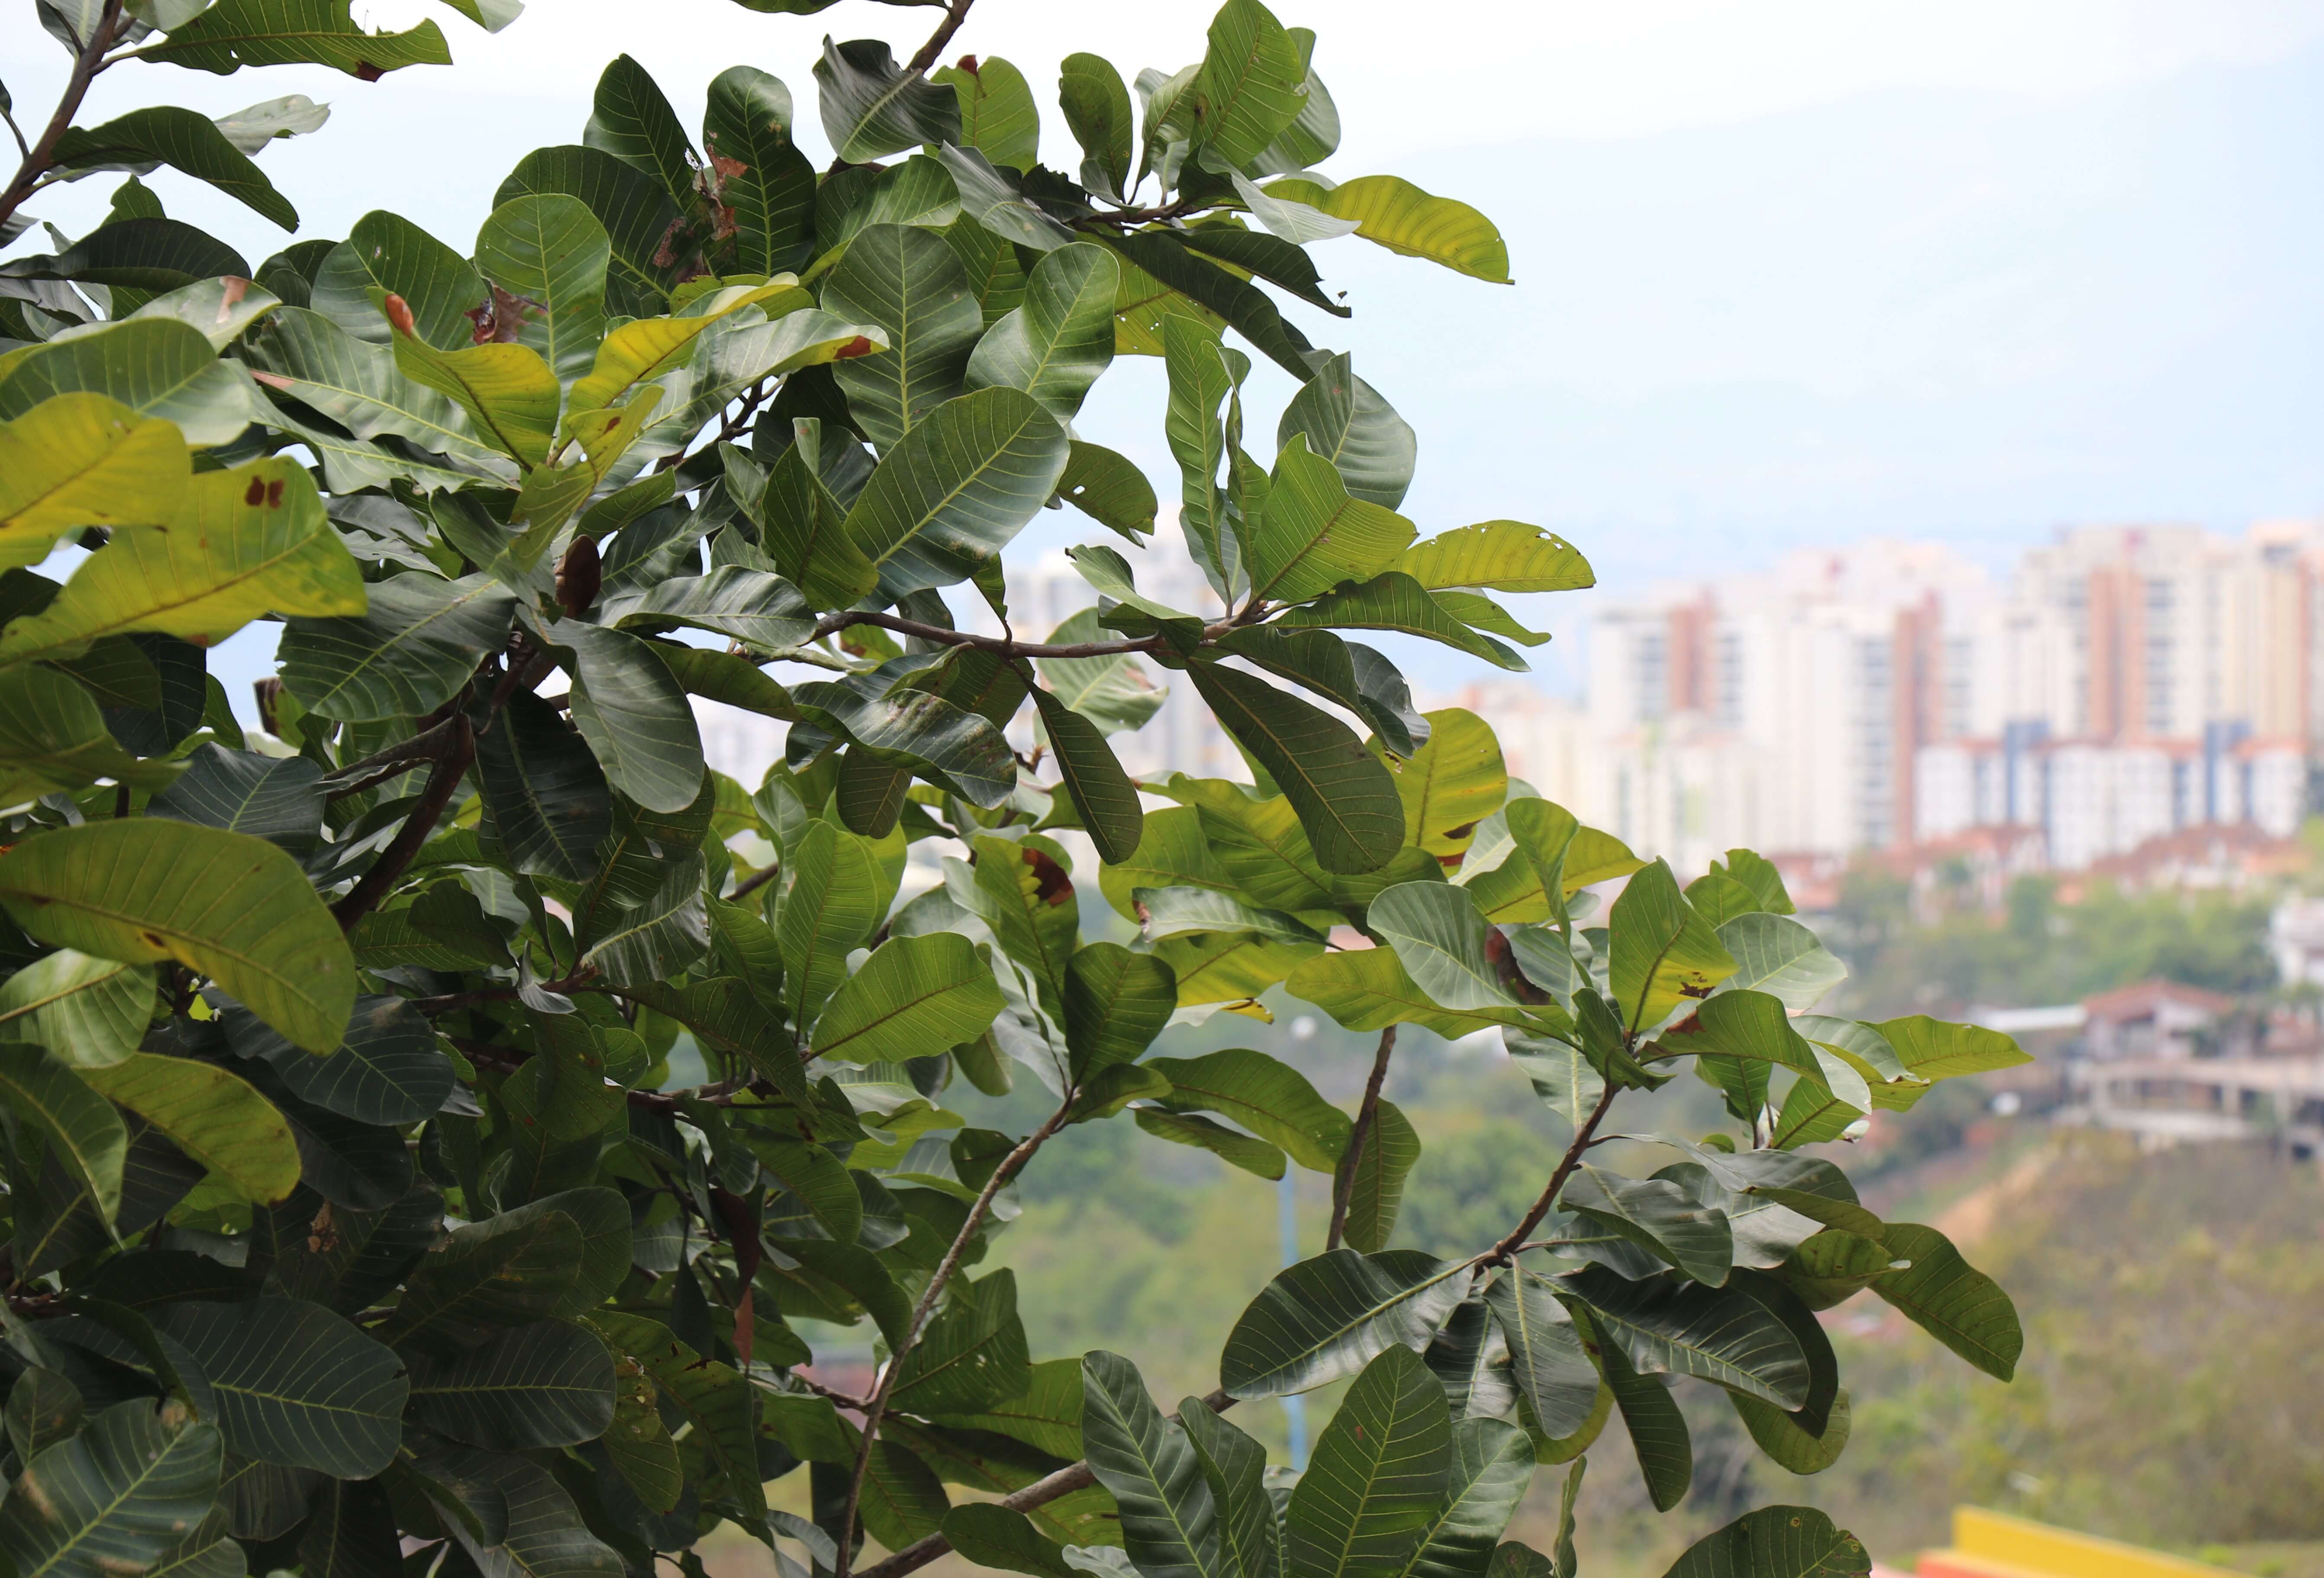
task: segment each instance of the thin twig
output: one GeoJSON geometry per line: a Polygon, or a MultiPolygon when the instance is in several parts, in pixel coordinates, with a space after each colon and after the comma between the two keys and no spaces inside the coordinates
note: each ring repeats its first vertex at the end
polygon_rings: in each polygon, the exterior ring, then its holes
{"type": "MultiPolygon", "coordinates": [[[[974,0],[951,0],[945,18],[912,58],[906,69],[908,74],[917,75],[925,73],[936,64],[964,21],[974,0]]],[[[838,1578],[845,1578],[845,1563],[844,1551],[838,1578]]]]}
{"type": "Polygon", "coordinates": [[[944,1291],[1001,1189],[1013,1179],[1042,1144],[1066,1124],[1077,1091],[1070,1087],[1053,1115],[1004,1157],[981,1191],[915,1307],[902,1340],[897,1344],[862,1410],[860,1446],[839,1530],[838,1548],[833,1578],[849,1578],[853,1529],[877,1432],[891,1392],[908,1358],[932,1317],[944,1291]]]}
{"type": "Polygon", "coordinates": [[[396,837],[352,890],[332,908],[343,931],[349,931],[382,902],[428,839],[475,758],[475,736],[465,714],[455,714],[453,745],[438,760],[420,796],[396,837]]]}
{"type": "MultiPolygon", "coordinates": [[[[1066,644],[1029,643],[961,631],[887,613],[864,610],[848,610],[828,615],[819,621],[812,638],[820,639],[853,626],[866,624],[943,645],[974,647],[1009,657],[1080,658],[1157,651],[1168,644],[1161,636],[1066,644]]],[[[1205,628],[1206,638],[1231,627],[1222,625],[1205,628]]]]}
{"type": "Polygon", "coordinates": [[[400,766],[400,770],[407,770],[420,761],[439,759],[455,732],[450,717],[445,720],[357,761],[340,766],[324,777],[329,797],[337,798],[355,792],[355,788],[337,786],[337,780],[354,779],[386,767],[400,766]]]}
{"type": "Polygon", "coordinates": [[[37,142],[24,150],[18,170],[0,197],[0,226],[5,225],[51,167],[57,144],[69,128],[95,78],[106,67],[105,53],[114,41],[122,16],[122,0],[107,0],[90,34],[77,55],[71,74],[49,124],[37,142]]]}
{"type": "Polygon", "coordinates": [[[1397,1035],[1397,1025],[1391,1023],[1382,1030],[1366,1088],[1351,1127],[1347,1145],[1334,1175],[1332,1209],[1324,1249],[1337,1249],[1342,1242],[1359,1163],[1365,1142],[1375,1124],[1381,1092],[1397,1035]]]}
{"type": "Polygon", "coordinates": [[[740,882],[729,895],[726,902],[734,903],[762,887],[780,875],[780,863],[773,862],[740,882]]]}
{"type": "Polygon", "coordinates": [[[1507,1264],[1550,1210],[1571,1173],[1591,1143],[1593,1133],[1609,1111],[1621,1087],[1609,1079],[1599,1102],[1556,1166],[1546,1187],[1517,1226],[1473,1263],[1483,1265],[1507,1264]]]}

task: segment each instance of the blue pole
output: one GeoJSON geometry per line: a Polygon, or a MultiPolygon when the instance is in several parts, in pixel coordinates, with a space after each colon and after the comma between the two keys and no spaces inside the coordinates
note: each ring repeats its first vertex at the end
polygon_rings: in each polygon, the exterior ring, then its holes
{"type": "MultiPolygon", "coordinates": [[[[1296,1171],[1287,1168],[1278,1188],[1278,1216],[1281,1264],[1287,1269],[1299,1259],[1296,1212],[1296,1171]]],[[[1304,1396],[1290,1395],[1282,1399],[1287,1421],[1290,1465],[1295,1472],[1305,1472],[1308,1460],[1307,1425],[1304,1396]]]]}

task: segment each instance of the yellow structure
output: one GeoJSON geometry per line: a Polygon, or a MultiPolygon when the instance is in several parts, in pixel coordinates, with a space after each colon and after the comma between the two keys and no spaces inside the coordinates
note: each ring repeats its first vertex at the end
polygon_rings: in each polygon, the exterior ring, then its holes
{"type": "Polygon", "coordinates": [[[1977,1508],[1962,1507],[1954,1511],[1952,1547],[1923,1555],[1917,1568],[1918,1578],[2236,1578],[2225,1569],[1977,1508]]]}

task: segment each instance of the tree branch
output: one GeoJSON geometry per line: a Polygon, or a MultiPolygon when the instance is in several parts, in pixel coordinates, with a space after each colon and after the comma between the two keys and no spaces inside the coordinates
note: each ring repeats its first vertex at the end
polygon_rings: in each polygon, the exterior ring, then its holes
{"type": "Polygon", "coordinates": [[[1362,1148],[1376,1123],[1381,1092],[1398,1027],[1392,1023],[1382,1031],[1364,1095],[1352,1124],[1347,1146],[1334,1175],[1332,1210],[1324,1249],[1336,1249],[1342,1243],[1351,1198],[1362,1148]]]}
{"type": "MultiPolygon", "coordinates": [[[[905,68],[907,72],[914,75],[924,74],[936,64],[964,21],[974,0],[950,0],[945,17],[905,68]]],[[[845,1553],[843,1551],[838,1578],[845,1578],[845,1553]]]]}
{"type": "MultiPolygon", "coordinates": [[[[1107,641],[1060,644],[1031,643],[965,632],[882,612],[849,610],[826,616],[817,623],[813,639],[820,639],[854,625],[866,624],[943,645],[974,647],[1007,657],[1091,657],[1157,651],[1167,644],[1160,636],[1107,641]]],[[[1204,638],[1224,633],[1231,626],[1206,627],[1204,638]]]]}
{"type": "Polygon", "coordinates": [[[729,903],[736,902],[762,887],[780,875],[780,862],[777,859],[741,882],[726,898],[729,903]]]}
{"type": "Polygon", "coordinates": [[[5,192],[0,192],[0,226],[5,225],[51,167],[55,147],[71,124],[96,75],[105,68],[104,55],[115,40],[122,14],[122,0],[107,0],[89,38],[84,41],[53,115],[37,142],[24,151],[19,168],[5,192]]]}
{"type": "Polygon", "coordinates": [[[1050,1117],[1003,1158],[980,1193],[916,1306],[902,1341],[897,1344],[862,1409],[860,1445],[840,1528],[834,1578],[848,1578],[853,1553],[853,1534],[875,1437],[891,1391],[908,1357],[926,1328],[945,1289],[997,1196],[1048,1139],[1065,1124],[1076,1091],[1069,1087],[1062,1102],[1050,1117]]]}
{"type": "Polygon", "coordinates": [[[419,800],[396,837],[352,890],[332,908],[343,931],[351,930],[382,902],[427,840],[475,757],[475,735],[465,713],[456,713],[450,720],[453,726],[450,748],[440,757],[419,800]]]}
{"type": "Polygon", "coordinates": [[[1542,1194],[1515,1229],[1473,1262],[1481,1265],[1506,1265],[1519,1249],[1526,1246],[1530,1234],[1550,1210],[1571,1173],[1591,1143],[1594,1132],[1609,1111],[1621,1087],[1609,1080],[1597,1106],[1575,1134],[1574,1139],[1557,1165],[1542,1194]]]}

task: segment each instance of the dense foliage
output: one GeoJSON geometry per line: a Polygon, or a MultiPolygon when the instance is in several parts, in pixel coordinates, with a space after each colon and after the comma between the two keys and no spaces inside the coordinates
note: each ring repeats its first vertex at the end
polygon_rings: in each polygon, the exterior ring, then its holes
{"type": "MultiPolygon", "coordinates": [[[[1500,237],[1482,215],[1391,177],[1322,177],[1339,130],[1305,32],[1228,0],[1195,66],[1138,77],[1076,54],[1058,86],[1078,172],[1041,167],[1034,95],[1001,60],[933,68],[970,10],[957,0],[908,63],[875,41],[826,43],[812,75],[836,163],[818,173],[792,143],[789,90],[751,66],[715,78],[699,149],[634,61],[608,67],[581,142],[524,154],[466,251],[383,212],[248,266],[134,179],[163,163],[295,223],[251,154],[321,119],[300,99],[215,121],[168,106],[73,126],[89,81],[132,60],[214,71],[310,60],[365,78],[446,57],[437,26],[367,35],[335,0],[37,0],[74,71],[0,210],[97,170],[131,170],[103,226],[1,265],[0,802],[14,805],[1,868],[0,1102],[9,1137],[5,1552],[16,1573],[642,1574],[731,1520],[799,1572],[898,1575],[947,1550],[1007,1570],[1174,1578],[1572,1573],[1571,1529],[1546,1556],[1497,1540],[1537,1463],[1572,1463],[1618,1411],[1659,1507],[1686,1492],[1690,1449],[1669,1377],[1720,1388],[1766,1454],[1809,1472],[1845,1446],[1849,1405],[1815,1311],[1869,1289],[2005,1379],[2021,1344],[2010,1303],[1931,1228],[1878,1220],[1818,1147],[1946,1078],[2018,1060],[2006,1038],[1914,1017],[1866,1025],[1809,1012],[1840,976],[1764,861],[1743,851],[1688,886],[1508,778],[1489,728],[1460,711],[1418,716],[1389,661],[1343,632],[1400,631],[1515,668],[1529,632],[1489,595],[1587,586],[1575,549],[1512,520],[1422,536],[1400,513],[1416,441],[1384,398],[1288,322],[1262,284],[1337,315],[1305,247],[1347,233],[1489,280],[1507,278],[1500,237]],[[1222,1344],[1219,1390],[1165,1415],[1122,1358],[1031,1358],[1008,1272],[974,1273],[1046,1140],[1102,1121],[1275,1178],[1295,1164],[1334,1180],[1328,1248],[1259,1289],[1222,1344]],[[1526,1210],[1462,1259],[1386,1248],[1420,1136],[1379,1090],[1398,1025],[1498,1032],[1567,1136],[1526,1210]],[[1225,611],[1212,619],[1144,596],[1121,550],[1076,549],[1093,604],[1036,642],[1009,626],[1001,554],[1044,504],[1068,502],[1136,547],[1157,521],[1151,485],[1071,422],[1120,353],[1163,358],[1183,535],[1225,611]],[[1350,1114],[1261,1049],[1152,1056],[1173,1020],[1262,1008],[1278,988],[1379,1041],[1370,1091],[1350,1114]],[[1107,741],[1153,713],[1151,663],[1197,691],[1248,757],[1251,779],[1132,784],[1107,741]],[[1721,1092],[1734,1123],[1646,1179],[1588,1160],[1614,1102],[1685,1065],[1721,1092]],[[1350,1380],[1305,1475],[1286,1482],[1228,1408],[1350,1380]],[[751,787],[705,770],[691,697],[784,720],[788,757],[751,787]],[[254,739],[204,668],[204,647],[263,617],[285,625],[254,739]],[[807,1376],[807,1318],[876,1332],[882,1360],[865,1397],[807,1376]],[[1227,332],[1300,380],[1267,463],[1245,447],[1245,355],[1227,332]],[[1043,1086],[1050,1115],[1024,1136],[968,1126],[945,1092],[1043,1086]],[[898,904],[908,848],[943,839],[943,881],[898,904]],[[814,1518],[769,1511],[765,1482],[805,1472],[814,1518]],[[945,590],[989,601],[1004,636],[959,631],[945,590]],[[1084,940],[1082,904],[1102,895],[1136,940],[1084,940]],[[682,1036],[717,1078],[670,1087],[682,1036]],[[60,582],[34,571],[66,539],[89,550],[60,582]]],[[[1682,1559],[1676,1573],[1862,1573],[1863,1548],[1818,1511],[1780,1507],[1737,1521],[1682,1559]]],[[[485,26],[512,20],[506,0],[452,0],[485,26]]]]}

